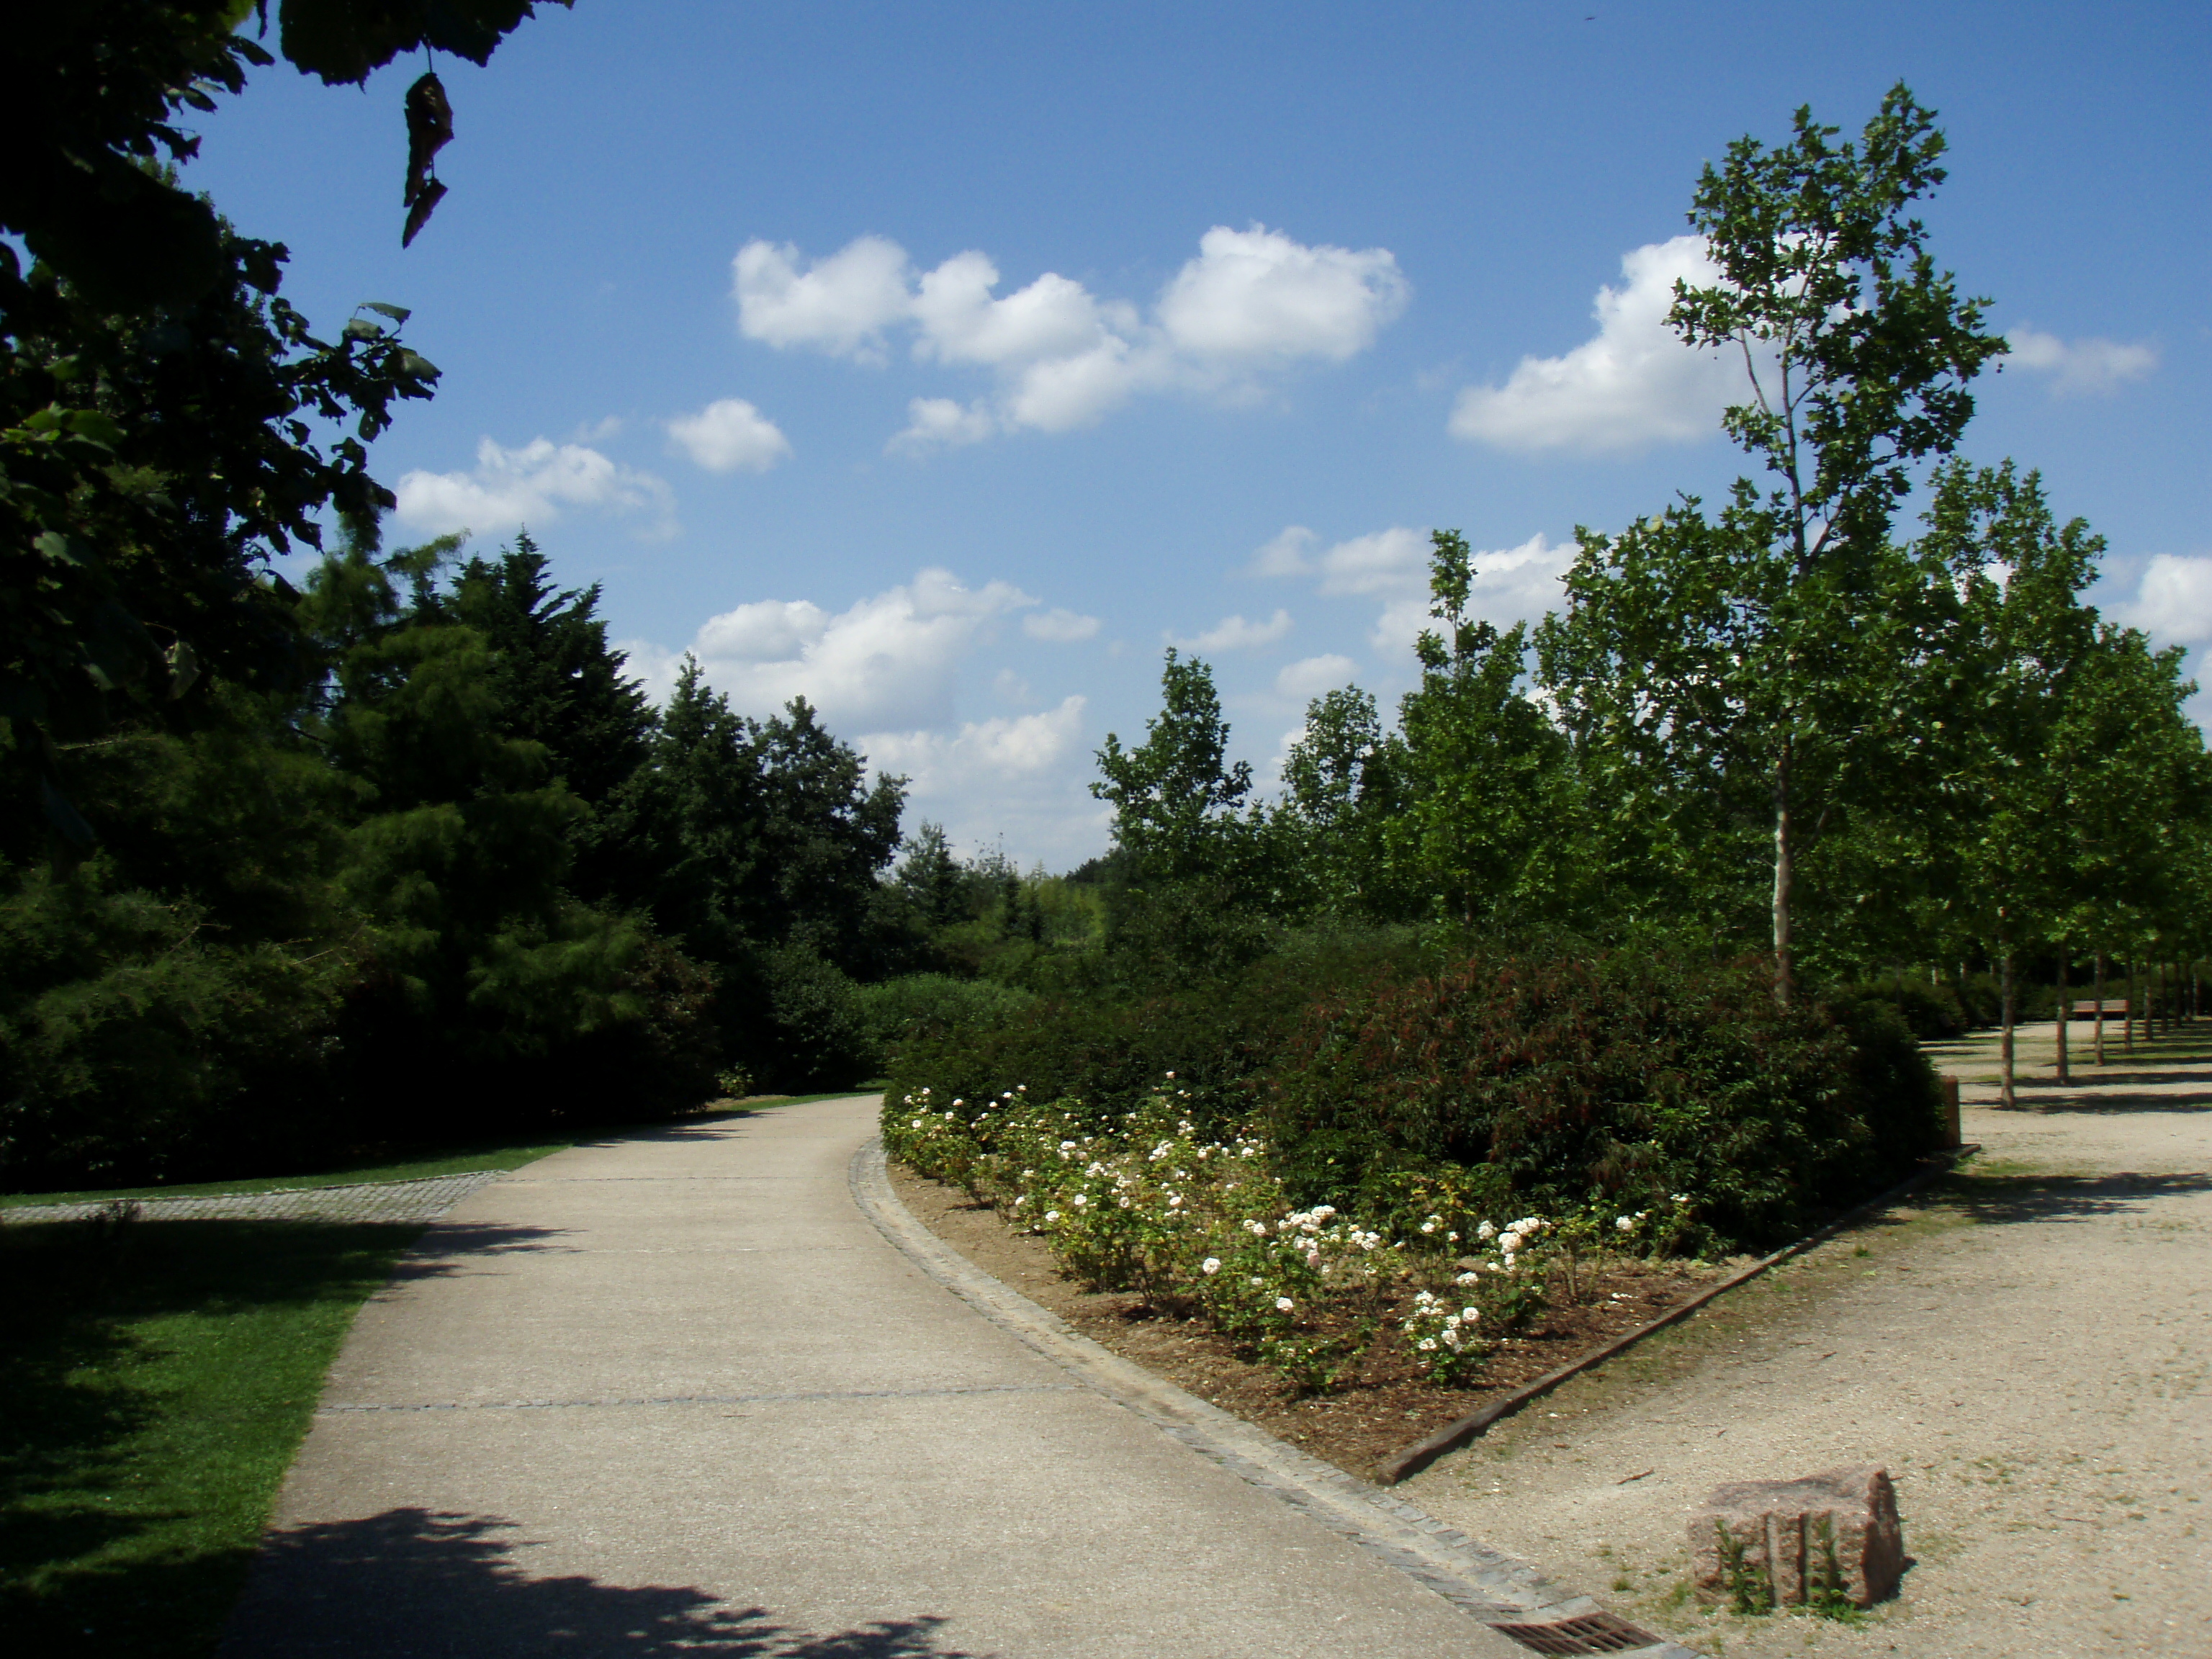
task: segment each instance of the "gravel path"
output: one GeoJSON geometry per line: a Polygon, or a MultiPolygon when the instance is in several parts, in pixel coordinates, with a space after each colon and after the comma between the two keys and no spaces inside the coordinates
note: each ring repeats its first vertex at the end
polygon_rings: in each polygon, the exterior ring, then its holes
{"type": "Polygon", "coordinates": [[[1966,1081],[1966,1137],[1987,1149],[1965,1176],[1831,1245],[1556,1395],[1401,1489],[1427,1512],[1600,1593],[1627,1616],[1728,1659],[1773,1656],[2183,1656],[2212,1647],[2212,1040],[2185,1036],[2141,1047],[2067,1089],[2050,1079],[2051,1026],[2026,1034],[2021,1110],[1997,1111],[1989,1041],[1950,1046],[1938,1058],[1966,1081]],[[1911,1565],[1899,1599],[1850,1626],[1792,1613],[1763,1620],[1702,1614],[1686,1598],[1685,1512],[1716,1483],[1882,1462],[1896,1480],[1911,1565]]]}
{"type": "MultiPolygon", "coordinates": [[[[479,1170],[416,1180],[119,1201],[135,1220],[298,1220],[406,1224],[428,1223],[500,1175],[498,1170],[479,1170]]],[[[117,1208],[118,1200],[0,1207],[0,1225],[90,1219],[117,1208]]]]}

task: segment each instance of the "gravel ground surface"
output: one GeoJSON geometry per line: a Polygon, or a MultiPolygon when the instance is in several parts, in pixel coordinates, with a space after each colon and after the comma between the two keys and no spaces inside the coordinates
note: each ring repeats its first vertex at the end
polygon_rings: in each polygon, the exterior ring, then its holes
{"type": "MultiPolygon", "coordinates": [[[[500,1170],[483,1170],[416,1180],[259,1192],[119,1201],[141,1221],[269,1219],[354,1222],[427,1223],[499,1176],[500,1170]]],[[[116,1201],[0,1207],[0,1225],[90,1219],[118,1206],[116,1201]]]]}
{"type": "Polygon", "coordinates": [[[2212,1654],[2212,1038],[2201,1027],[2081,1066],[2070,1089],[2052,1080],[2048,1024],[2024,1034],[2020,1110],[1995,1110],[1993,1039],[1947,1047],[1938,1060],[1966,1081],[1965,1137],[1986,1149],[1963,1175],[1791,1266],[1559,1392],[1400,1489],[1428,1513],[1595,1592],[1628,1617],[1727,1657],[1897,1654],[1948,1659],[2212,1654]],[[1885,1464],[1896,1481],[1911,1565],[1899,1598],[1855,1621],[1702,1613],[1686,1596],[1686,1512],[1720,1481],[1787,1477],[1864,1461],[1885,1464]]]}

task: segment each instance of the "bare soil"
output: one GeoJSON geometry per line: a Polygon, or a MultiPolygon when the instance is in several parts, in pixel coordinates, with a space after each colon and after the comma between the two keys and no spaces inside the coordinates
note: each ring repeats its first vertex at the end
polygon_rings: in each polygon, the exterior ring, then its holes
{"type": "MultiPolygon", "coordinates": [[[[1554,1306],[1528,1334],[1498,1342],[1477,1379],[1459,1387],[1441,1387],[1419,1376],[1396,1335],[1402,1307],[1389,1310],[1383,1333],[1330,1395],[1304,1395],[1275,1370],[1239,1357],[1235,1344],[1184,1307],[1152,1305],[1138,1292],[1094,1292],[1062,1276],[1044,1240],[1006,1224],[990,1206],[975,1204],[959,1188],[921,1177],[894,1160],[890,1171],[896,1191],[915,1216],[970,1261],[1064,1319],[1092,1340],[1348,1473],[1371,1479],[1378,1462],[1484,1406],[1665,1313],[1742,1263],[1613,1261],[1580,1276],[1581,1300],[1567,1304],[1564,1283],[1554,1280],[1554,1306]]],[[[1352,1318],[1342,1314],[1316,1327],[1321,1335],[1348,1329],[1352,1318]]]]}

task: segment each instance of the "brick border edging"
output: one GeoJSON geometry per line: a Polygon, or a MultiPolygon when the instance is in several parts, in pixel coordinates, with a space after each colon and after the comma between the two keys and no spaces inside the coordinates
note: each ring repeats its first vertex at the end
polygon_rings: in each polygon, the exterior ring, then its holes
{"type": "MultiPolygon", "coordinates": [[[[1562,1592],[1531,1565],[1482,1544],[1384,1491],[1322,1462],[1102,1346],[1047,1310],[974,1265],[915,1218],[890,1186],[880,1138],[872,1135],[856,1150],[848,1167],[848,1184],[857,1208],[920,1271],[1036,1352],[1194,1451],[1392,1565],[1486,1625],[1555,1620],[1603,1610],[1593,1599],[1562,1592]]],[[[1623,1659],[1706,1659],[1697,1650],[1666,1640],[1623,1654],[1623,1659]]]]}
{"type": "Polygon", "coordinates": [[[1650,1335],[1686,1318],[1726,1292],[1823,1242],[1899,1199],[1982,1150],[1979,1143],[1964,1143],[1927,1158],[1919,1171],[1788,1246],[1744,1267],[1655,1319],[1593,1350],[1424,1438],[1376,1465],[1376,1483],[1386,1487],[1400,1483],[1451,1452],[1465,1446],[1496,1423],[1577,1375],[1600,1365],[1650,1335]]]}

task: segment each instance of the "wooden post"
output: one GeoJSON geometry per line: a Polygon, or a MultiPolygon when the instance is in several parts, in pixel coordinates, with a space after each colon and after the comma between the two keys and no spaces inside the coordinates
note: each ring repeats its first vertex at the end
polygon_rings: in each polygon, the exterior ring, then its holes
{"type": "Polygon", "coordinates": [[[1963,1144],[1960,1109],[1960,1085],[1957,1076],[1945,1075],[1940,1079],[1946,1147],[1955,1148],[1963,1144]]]}
{"type": "Polygon", "coordinates": [[[2136,993],[2136,964],[2131,957],[2126,963],[2125,980],[2126,1000],[2124,1004],[2123,1027],[2123,1051],[2131,1054],[2134,1046],[2135,1021],[2138,1006],[2136,993]]]}

